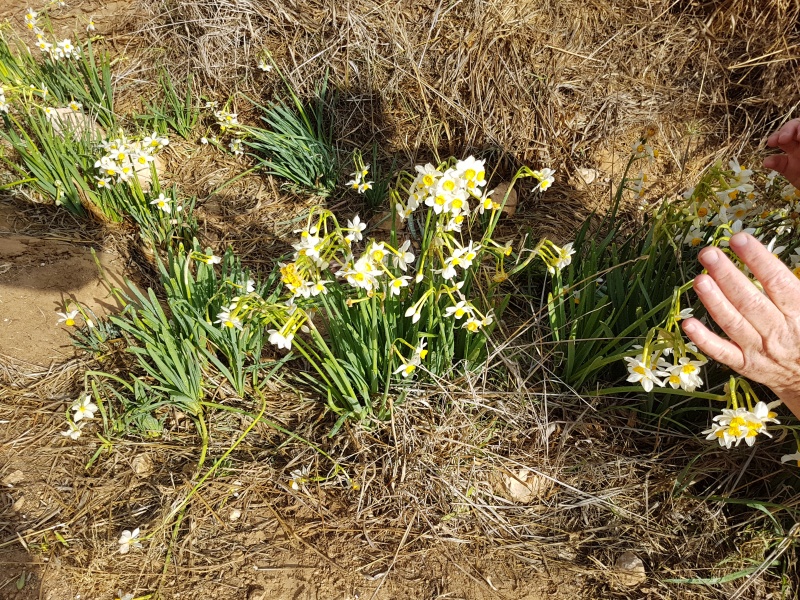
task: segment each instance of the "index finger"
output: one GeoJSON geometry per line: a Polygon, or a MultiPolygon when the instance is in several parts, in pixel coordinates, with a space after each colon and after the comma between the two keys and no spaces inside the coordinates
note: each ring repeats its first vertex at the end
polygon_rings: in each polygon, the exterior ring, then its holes
{"type": "Polygon", "coordinates": [[[748,233],[740,232],[730,238],[730,246],[752,272],[761,284],[768,297],[785,316],[795,318],[800,312],[800,280],[774,255],[760,242],[748,233]]]}
{"type": "Polygon", "coordinates": [[[771,147],[789,145],[800,142],[800,119],[794,119],[784,124],[780,129],[779,129],[771,134],[767,140],[767,145],[771,147]]]}

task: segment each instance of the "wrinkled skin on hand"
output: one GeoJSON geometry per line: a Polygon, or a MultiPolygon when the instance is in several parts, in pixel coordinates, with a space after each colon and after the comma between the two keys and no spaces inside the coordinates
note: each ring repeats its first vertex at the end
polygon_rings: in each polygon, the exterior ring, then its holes
{"type": "MultiPolygon", "coordinates": [[[[794,414],[800,419],[800,280],[758,240],[746,233],[738,233],[730,238],[730,247],[751,271],[763,287],[763,294],[719,248],[709,247],[702,250],[698,258],[708,272],[695,278],[694,288],[709,314],[729,338],[724,339],[693,318],[683,321],[683,328],[688,337],[709,357],[728,366],[743,376],[769,386],[794,414]]],[[[795,141],[785,144],[787,148],[794,148],[795,155],[781,159],[781,168],[786,169],[786,176],[795,175],[800,179],[800,119],[791,128],[795,141]]],[[[784,144],[780,136],[777,143],[784,144]]]]}

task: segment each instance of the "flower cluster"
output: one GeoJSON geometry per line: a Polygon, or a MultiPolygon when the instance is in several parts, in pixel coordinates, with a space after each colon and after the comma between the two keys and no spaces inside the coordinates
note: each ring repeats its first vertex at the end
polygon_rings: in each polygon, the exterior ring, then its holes
{"type": "Polygon", "coordinates": [[[27,28],[33,31],[37,40],[37,45],[41,51],[49,56],[52,60],[57,61],[70,58],[79,59],[81,55],[80,47],[74,45],[71,40],[67,38],[59,41],[48,42],[46,38],[45,33],[39,26],[38,13],[29,8],[24,17],[27,28]]]}
{"type": "Polygon", "coordinates": [[[646,337],[644,346],[634,346],[639,352],[634,356],[623,356],[629,374],[626,381],[640,384],[648,393],[655,387],[668,387],[693,392],[703,385],[701,369],[707,362],[707,358],[701,354],[693,343],[684,341],[680,328],[679,321],[692,317],[692,308],[680,309],[681,294],[686,290],[679,288],[674,291],[673,299],[669,312],[662,326],[651,328],[646,337]]]}
{"type": "Polygon", "coordinates": [[[557,245],[548,239],[544,239],[536,248],[534,251],[543,261],[547,267],[549,273],[553,275],[572,263],[572,257],[575,253],[572,241],[561,247],[557,245]]]}
{"type": "Polygon", "coordinates": [[[83,399],[77,400],[72,404],[71,409],[74,413],[71,420],[68,420],[68,426],[67,430],[61,432],[62,436],[68,437],[73,440],[77,440],[80,436],[87,420],[94,419],[94,413],[98,411],[98,406],[92,402],[92,394],[86,394],[83,399]]]}
{"type": "Polygon", "coordinates": [[[624,357],[629,373],[627,381],[635,383],[640,383],[645,391],[652,391],[654,386],[664,387],[668,385],[674,389],[681,389],[691,392],[702,386],[701,369],[707,362],[706,358],[698,354],[692,343],[686,344],[687,351],[694,355],[694,359],[689,355],[678,356],[670,346],[662,347],[646,356],[642,351],[634,357],[624,357]],[[671,362],[665,359],[664,355],[675,354],[676,360],[671,362]]]}
{"type": "Polygon", "coordinates": [[[101,143],[101,147],[105,154],[95,162],[94,166],[98,169],[100,176],[95,177],[97,187],[102,188],[120,182],[129,182],[137,173],[150,168],[150,164],[155,160],[156,153],[169,144],[168,138],[160,136],[156,132],[140,140],[130,141],[123,135],[110,141],[105,140],[101,143]]]}
{"type": "MultiPolygon", "coordinates": [[[[408,340],[398,336],[393,347],[400,364],[392,367],[394,374],[407,378],[422,364],[428,352],[429,327],[437,328],[443,319],[454,329],[465,330],[468,336],[484,330],[495,322],[492,308],[483,308],[484,302],[468,297],[465,285],[489,253],[501,259],[510,253],[510,244],[498,245],[487,232],[479,242],[460,232],[467,219],[490,209],[495,223],[501,206],[489,198],[484,161],[470,157],[459,161],[451,160],[438,167],[431,164],[416,167],[414,176],[401,175],[401,188],[391,194],[395,204],[395,225],[389,238],[365,239],[366,224],[356,214],[343,225],[328,210],[313,211],[304,227],[295,231],[298,237],[291,260],[280,266],[281,281],[288,294],[280,309],[270,313],[269,342],[280,349],[291,350],[299,332],[312,332],[314,312],[329,306],[327,298],[332,291],[350,308],[367,301],[378,302],[384,311],[393,310],[399,319],[409,319],[403,329],[412,332],[408,340]],[[406,236],[397,224],[413,219],[425,227],[409,226],[410,235],[406,236]],[[429,211],[418,219],[415,212],[425,206],[429,211]]],[[[370,169],[356,157],[356,171],[347,185],[356,188],[373,183],[366,180],[370,169]]],[[[219,324],[235,328],[234,314],[227,312],[219,316],[219,324]]],[[[545,188],[552,179],[552,171],[546,170],[534,175],[545,188]]],[[[571,248],[567,247],[564,262],[568,263],[571,248]]]]}
{"type": "Polygon", "coordinates": [[[367,181],[367,177],[369,173],[370,166],[369,164],[365,165],[361,164],[357,170],[350,174],[351,179],[346,183],[350,188],[357,191],[358,193],[362,194],[371,189],[374,182],[372,181],[367,181]]]}
{"type": "MultiPolygon", "coordinates": [[[[778,235],[792,230],[800,218],[800,191],[788,183],[779,187],[775,181],[777,173],[772,172],[765,176],[763,190],[757,187],[754,171],[739,164],[738,160],[732,158],[725,169],[718,165],[711,169],[703,181],[683,194],[684,202],[679,223],[687,223],[688,231],[683,229],[676,236],[676,241],[689,246],[698,247],[714,242],[723,247],[727,247],[727,239],[733,234],[743,231],[753,234],[764,242],[768,229],[771,234],[778,235]]],[[[772,251],[777,254],[783,249],[776,249],[772,251]]]]}
{"type": "Polygon", "coordinates": [[[711,428],[702,432],[708,440],[717,440],[721,446],[729,449],[733,446],[738,446],[743,439],[748,446],[753,446],[759,433],[772,437],[767,430],[767,423],[779,424],[776,413],[771,410],[780,405],[780,401],[767,404],[759,401],[751,411],[742,407],[722,409],[722,414],[715,416],[711,428]]]}
{"type": "MultiPolygon", "coordinates": [[[[227,108],[218,109],[218,103],[215,101],[209,101],[205,103],[205,108],[212,110],[215,122],[220,132],[224,136],[227,132],[233,136],[228,143],[228,148],[234,156],[242,156],[244,153],[243,142],[241,138],[243,131],[239,122],[237,113],[228,111],[227,108]]],[[[210,142],[219,148],[220,140],[214,135],[210,137],[203,136],[200,141],[204,145],[210,142]]]]}

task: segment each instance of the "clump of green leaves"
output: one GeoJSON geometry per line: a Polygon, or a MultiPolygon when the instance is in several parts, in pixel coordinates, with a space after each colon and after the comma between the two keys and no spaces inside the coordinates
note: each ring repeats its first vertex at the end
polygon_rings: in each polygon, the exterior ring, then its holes
{"type": "Polygon", "coordinates": [[[135,117],[146,129],[165,134],[168,127],[187,140],[192,137],[200,116],[200,108],[195,101],[192,93],[193,77],[190,73],[183,85],[185,91],[180,93],[173,80],[171,75],[166,69],[162,69],[159,77],[161,102],[149,103],[145,109],[146,113],[135,117]]]}
{"type": "Polygon", "coordinates": [[[242,127],[247,136],[243,142],[252,149],[254,155],[267,172],[288,180],[294,186],[321,196],[329,196],[336,185],[338,174],[338,159],[333,140],[332,122],[327,115],[329,96],[327,76],[317,89],[315,97],[309,102],[303,102],[284,77],[290,100],[272,103],[266,107],[258,105],[263,112],[262,119],[266,127],[242,127]]]}

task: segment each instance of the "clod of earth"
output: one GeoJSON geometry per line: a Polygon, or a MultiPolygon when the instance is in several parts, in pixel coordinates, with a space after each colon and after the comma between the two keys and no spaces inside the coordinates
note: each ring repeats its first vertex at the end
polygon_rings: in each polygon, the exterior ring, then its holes
{"type": "Polygon", "coordinates": [[[17,484],[23,482],[25,478],[24,472],[18,469],[13,471],[4,477],[2,481],[3,485],[8,487],[12,487],[17,484]]]}
{"type": "Polygon", "coordinates": [[[634,587],[643,583],[647,580],[645,569],[643,562],[638,556],[631,552],[625,552],[618,557],[614,565],[614,580],[625,586],[634,587]]]}
{"type": "Polygon", "coordinates": [[[524,468],[519,470],[517,474],[508,474],[503,476],[503,481],[508,498],[516,503],[528,504],[545,495],[552,485],[550,480],[524,468]]]}
{"type": "Polygon", "coordinates": [[[495,187],[491,195],[492,201],[502,204],[506,194],[509,194],[501,211],[509,217],[513,216],[516,212],[518,201],[517,189],[511,188],[509,193],[510,182],[501,182],[495,187]]]}

